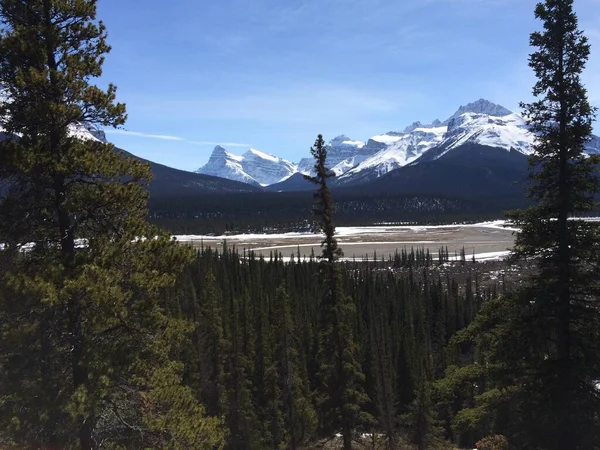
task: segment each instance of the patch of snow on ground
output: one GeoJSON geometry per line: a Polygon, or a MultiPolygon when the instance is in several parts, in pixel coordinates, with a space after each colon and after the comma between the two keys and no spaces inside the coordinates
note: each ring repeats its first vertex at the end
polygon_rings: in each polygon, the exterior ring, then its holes
{"type": "MultiPolygon", "coordinates": [[[[345,237],[375,234],[390,234],[408,230],[418,232],[451,228],[470,227],[481,228],[502,229],[510,231],[518,231],[518,229],[504,226],[508,222],[504,220],[498,220],[471,224],[424,225],[422,226],[409,225],[387,226],[369,226],[347,227],[336,227],[336,237],[345,237]]],[[[219,235],[221,236],[207,235],[174,235],[177,240],[184,242],[205,240],[206,241],[219,241],[226,240],[230,241],[267,240],[287,239],[312,238],[321,234],[308,232],[288,232],[290,233],[267,234],[268,233],[257,234],[219,235]]]]}
{"type": "MultiPolygon", "coordinates": [[[[505,259],[512,252],[508,251],[501,251],[497,252],[476,253],[474,256],[476,261],[493,261],[505,259]]],[[[460,261],[462,257],[458,256],[455,257],[453,256],[449,258],[452,261],[460,261]]],[[[474,255],[466,255],[466,261],[471,261],[474,255]]]]}

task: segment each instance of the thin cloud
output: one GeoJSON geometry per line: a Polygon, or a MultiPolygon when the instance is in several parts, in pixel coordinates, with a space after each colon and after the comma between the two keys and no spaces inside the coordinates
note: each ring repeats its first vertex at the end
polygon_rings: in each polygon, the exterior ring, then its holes
{"type": "Polygon", "coordinates": [[[179,136],[156,134],[152,134],[120,129],[108,129],[104,132],[111,134],[117,134],[127,136],[151,139],[155,139],[162,140],[182,142],[189,144],[201,146],[214,146],[219,145],[233,147],[250,147],[250,145],[245,143],[227,142],[201,141],[197,141],[189,140],[179,136]]]}
{"type": "Polygon", "coordinates": [[[108,129],[104,131],[110,134],[114,134],[129,135],[127,136],[146,138],[163,140],[176,141],[185,141],[185,139],[176,136],[155,134],[151,134],[139,132],[120,129],[108,129]]]}

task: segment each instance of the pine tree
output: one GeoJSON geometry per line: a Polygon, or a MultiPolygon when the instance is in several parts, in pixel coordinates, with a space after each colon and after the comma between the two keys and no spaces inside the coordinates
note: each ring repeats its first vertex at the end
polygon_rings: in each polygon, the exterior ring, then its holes
{"type": "Polygon", "coordinates": [[[523,312],[531,325],[527,351],[531,365],[524,382],[531,400],[524,408],[542,412],[529,426],[530,441],[540,449],[584,449],[599,448],[600,428],[599,416],[600,402],[594,384],[600,370],[599,323],[600,271],[598,267],[600,236],[597,225],[572,218],[590,213],[595,209],[594,197],[600,190],[597,168],[600,160],[597,156],[587,157],[584,153],[585,144],[590,139],[595,111],[590,105],[580,77],[590,53],[590,47],[578,24],[571,0],[547,0],[536,7],[535,16],[543,22],[543,31],[532,33],[530,43],[536,50],[530,55],[530,65],[538,79],[532,91],[537,101],[523,105],[532,131],[537,135],[531,160],[531,196],[536,202],[535,206],[513,216],[521,231],[516,238],[515,257],[535,259],[538,271],[515,299],[522,300],[523,312]]]}
{"type": "Polygon", "coordinates": [[[299,356],[299,341],[291,310],[290,299],[283,284],[277,290],[274,308],[273,335],[275,346],[274,353],[280,388],[279,400],[285,432],[284,445],[291,450],[296,450],[313,439],[316,429],[317,415],[312,406],[305,372],[302,368],[299,356]]]}
{"type": "MultiPolygon", "coordinates": [[[[319,230],[324,234],[324,239],[321,244],[322,250],[322,255],[320,258],[325,261],[328,265],[321,265],[331,271],[335,269],[334,263],[344,254],[338,246],[335,236],[335,227],[333,223],[333,215],[335,211],[334,203],[326,180],[336,176],[327,166],[327,149],[322,135],[318,135],[314,145],[310,150],[315,162],[313,169],[315,175],[304,175],[305,179],[317,185],[317,190],[313,195],[314,204],[313,207],[313,215],[319,219],[319,230]]],[[[327,279],[331,282],[335,279],[330,275],[327,279]]]]}
{"type": "Polygon", "coordinates": [[[407,437],[410,442],[415,445],[418,450],[429,450],[447,448],[448,444],[444,440],[442,436],[442,431],[434,411],[431,396],[431,389],[425,376],[421,376],[419,382],[419,386],[415,393],[415,398],[409,406],[408,411],[403,417],[407,431],[407,437]]]}
{"type": "Polygon", "coordinates": [[[306,175],[306,179],[317,185],[317,190],[314,196],[313,214],[319,218],[320,231],[324,234],[319,265],[323,291],[320,307],[320,315],[318,353],[317,357],[319,366],[319,403],[322,432],[329,436],[341,430],[344,450],[351,450],[353,435],[359,425],[371,420],[361,409],[361,405],[368,401],[362,387],[364,376],[359,360],[354,328],[356,312],[354,303],[342,290],[340,269],[337,264],[342,252],[337,243],[333,221],[334,204],[326,181],[334,175],[326,166],[327,150],[321,134],[310,149],[315,162],[313,176],[306,175]]]}
{"type": "Polygon", "coordinates": [[[200,315],[197,320],[197,326],[196,333],[197,337],[198,353],[196,361],[200,377],[201,398],[209,413],[217,416],[223,414],[226,400],[224,373],[224,362],[227,346],[224,338],[222,310],[221,306],[222,300],[213,272],[208,272],[205,279],[200,300],[200,315]]]}
{"type": "MultiPolygon", "coordinates": [[[[244,350],[244,345],[253,345],[253,342],[248,342],[244,337],[245,330],[242,324],[250,319],[247,312],[240,308],[240,302],[238,298],[230,294],[227,311],[228,322],[225,335],[229,345],[225,366],[225,380],[227,388],[227,405],[225,415],[225,423],[228,429],[227,442],[227,448],[234,450],[261,448],[260,424],[257,418],[257,407],[252,396],[251,367],[253,362],[250,358],[250,353],[244,350]]],[[[230,262],[235,263],[235,258],[230,262]]]]}
{"type": "Polygon", "coordinates": [[[135,447],[212,448],[224,440],[217,420],[207,418],[188,387],[181,385],[182,364],[170,358],[185,335],[191,331],[190,323],[166,314],[173,308],[171,289],[178,275],[191,260],[192,253],[146,224],[147,184],[150,178],[149,167],[95,138],[79,138],[75,128],[93,125],[117,127],[125,123],[125,106],[115,102],[116,88],[110,84],[105,91],[89,83],[101,75],[105,55],[109,52],[104,25],[96,20],[96,0],[4,0],[0,2],[0,82],[8,99],[0,105],[0,124],[6,135],[0,146],[0,177],[4,180],[3,197],[0,201],[0,241],[6,245],[2,257],[10,260],[10,269],[0,274],[0,397],[0,442],[19,447],[92,448],[111,445],[135,447]],[[30,245],[26,253],[20,250],[26,242],[30,245]]]}
{"type": "Polygon", "coordinates": [[[517,448],[545,449],[600,449],[600,399],[595,385],[600,371],[600,318],[598,301],[600,293],[600,235],[597,225],[576,218],[595,210],[594,198],[600,189],[597,169],[599,157],[583,155],[585,144],[590,139],[595,111],[590,105],[580,77],[590,52],[590,47],[579,27],[572,0],[547,0],[537,5],[534,15],[543,22],[543,30],[531,34],[530,44],[535,48],[528,61],[538,79],[532,91],[537,101],[523,105],[531,128],[535,135],[534,153],[530,158],[530,195],[536,204],[527,210],[509,215],[521,230],[517,236],[513,257],[517,260],[526,260],[536,268],[517,291],[487,305],[474,323],[457,336],[457,340],[476,342],[481,360],[464,371],[478,378],[484,375],[486,391],[476,396],[475,405],[461,412],[456,418],[463,423],[476,423],[501,411],[511,416],[505,433],[517,448]]]}

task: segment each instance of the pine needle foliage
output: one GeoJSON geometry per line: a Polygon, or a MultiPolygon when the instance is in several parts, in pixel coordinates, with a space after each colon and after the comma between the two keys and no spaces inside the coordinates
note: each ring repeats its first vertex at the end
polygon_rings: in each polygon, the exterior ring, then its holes
{"type": "Polygon", "coordinates": [[[463,379],[456,385],[476,386],[474,400],[455,417],[455,427],[473,429],[486,422],[491,432],[502,432],[516,448],[547,450],[600,448],[600,397],[596,385],[600,371],[600,231],[597,224],[578,219],[596,210],[595,200],[600,190],[598,167],[600,158],[583,154],[585,145],[590,140],[596,111],[590,106],[581,76],[590,53],[590,44],[579,27],[572,0],[547,0],[536,5],[535,17],[542,22],[543,28],[531,34],[530,43],[534,50],[528,62],[538,79],[532,91],[536,100],[529,104],[522,104],[530,126],[536,137],[530,162],[530,196],[535,204],[527,210],[513,212],[508,216],[519,229],[512,257],[513,261],[533,265],[535,269],[518,290],[484,306],[478,318],[463,332],[454,337],[455,342],[463,347],[474,342],[478,350],[472,365],[447,372],[447,381],[463,379]]]}
{"type": "Polygon", "coordinates": [[[306,179],[317,185],[314,201],[313,213],[319,220],[319,227],[324,236],[320,261],[320,276],[323,287],[320,309],[320,320],[318,334],[318,348],[317,361],[319,368],[317,390],[321,429],[324,436],[330,436],[334,433],[341,432],[344,450],[351,450],[354,435],[360,426],[372,421],[372,417],[361,408],[369,400],[362,387],[365,379],[359,358],[359,350],[355,336],[356,308],[352,301],[342,290],[341,275],[337,262],[343,254],[337,243],[333,221],[334,203],[326,181],[334,175],[326,165],[327,151],[323,137],[319,134],[311,151],[315,161],[314,176],[306,176],[306,179]]]}
{"type": "Polygon", "coordinates": [[[34,448],[211,448],[220,447],[224,436],[217,419],[208,418],[190,389],[181,383],[182,364],[171,357],[191,327],[189,322],[170,316],[172,286],[194,255],[146,223],[147,184],[151,177],[149,166],[80,131],[84,127],[118,127],[126,123],[125,105],[116,102],[116,87],[110,83],[104,90],[91,82],[101,76],[104,59],[109,50],[105,26],[96,19],[96,0],[4,0],[0,2],[0,81],[5,99],[0,105],[0,125],[5,132],[0,147],[0,176],[3,182],[0,204],[0,241],[5,245],[1,255],[8,268],[0,274],[0,445],[34,448]]]}

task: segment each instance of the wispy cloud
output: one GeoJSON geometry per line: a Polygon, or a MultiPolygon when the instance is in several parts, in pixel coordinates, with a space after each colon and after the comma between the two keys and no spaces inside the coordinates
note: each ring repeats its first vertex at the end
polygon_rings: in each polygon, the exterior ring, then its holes
{"type": "Polygon", "coordinates": [[[146,133],[121,129],[106,129],[105,132],[111,134],[115,134],[133,137],[182,142],[193,145],[204,146],[211,146],[220,145],[232,147],[250,147],[250,144],[233,142],[200,141],[190,140],[182,137],[170,135],[156,134],[146,133]]]}
{"type": "Polygon", "coordinates": [[[185,139],[175,136],[170,135],[152,134],[133,131],[121,129],[106,129],[105,132],[111,134],[118,134],[125,135],[133,137],[139,137],[144,138],[164,140],[173,141],[184,141],[185,139]]]}

